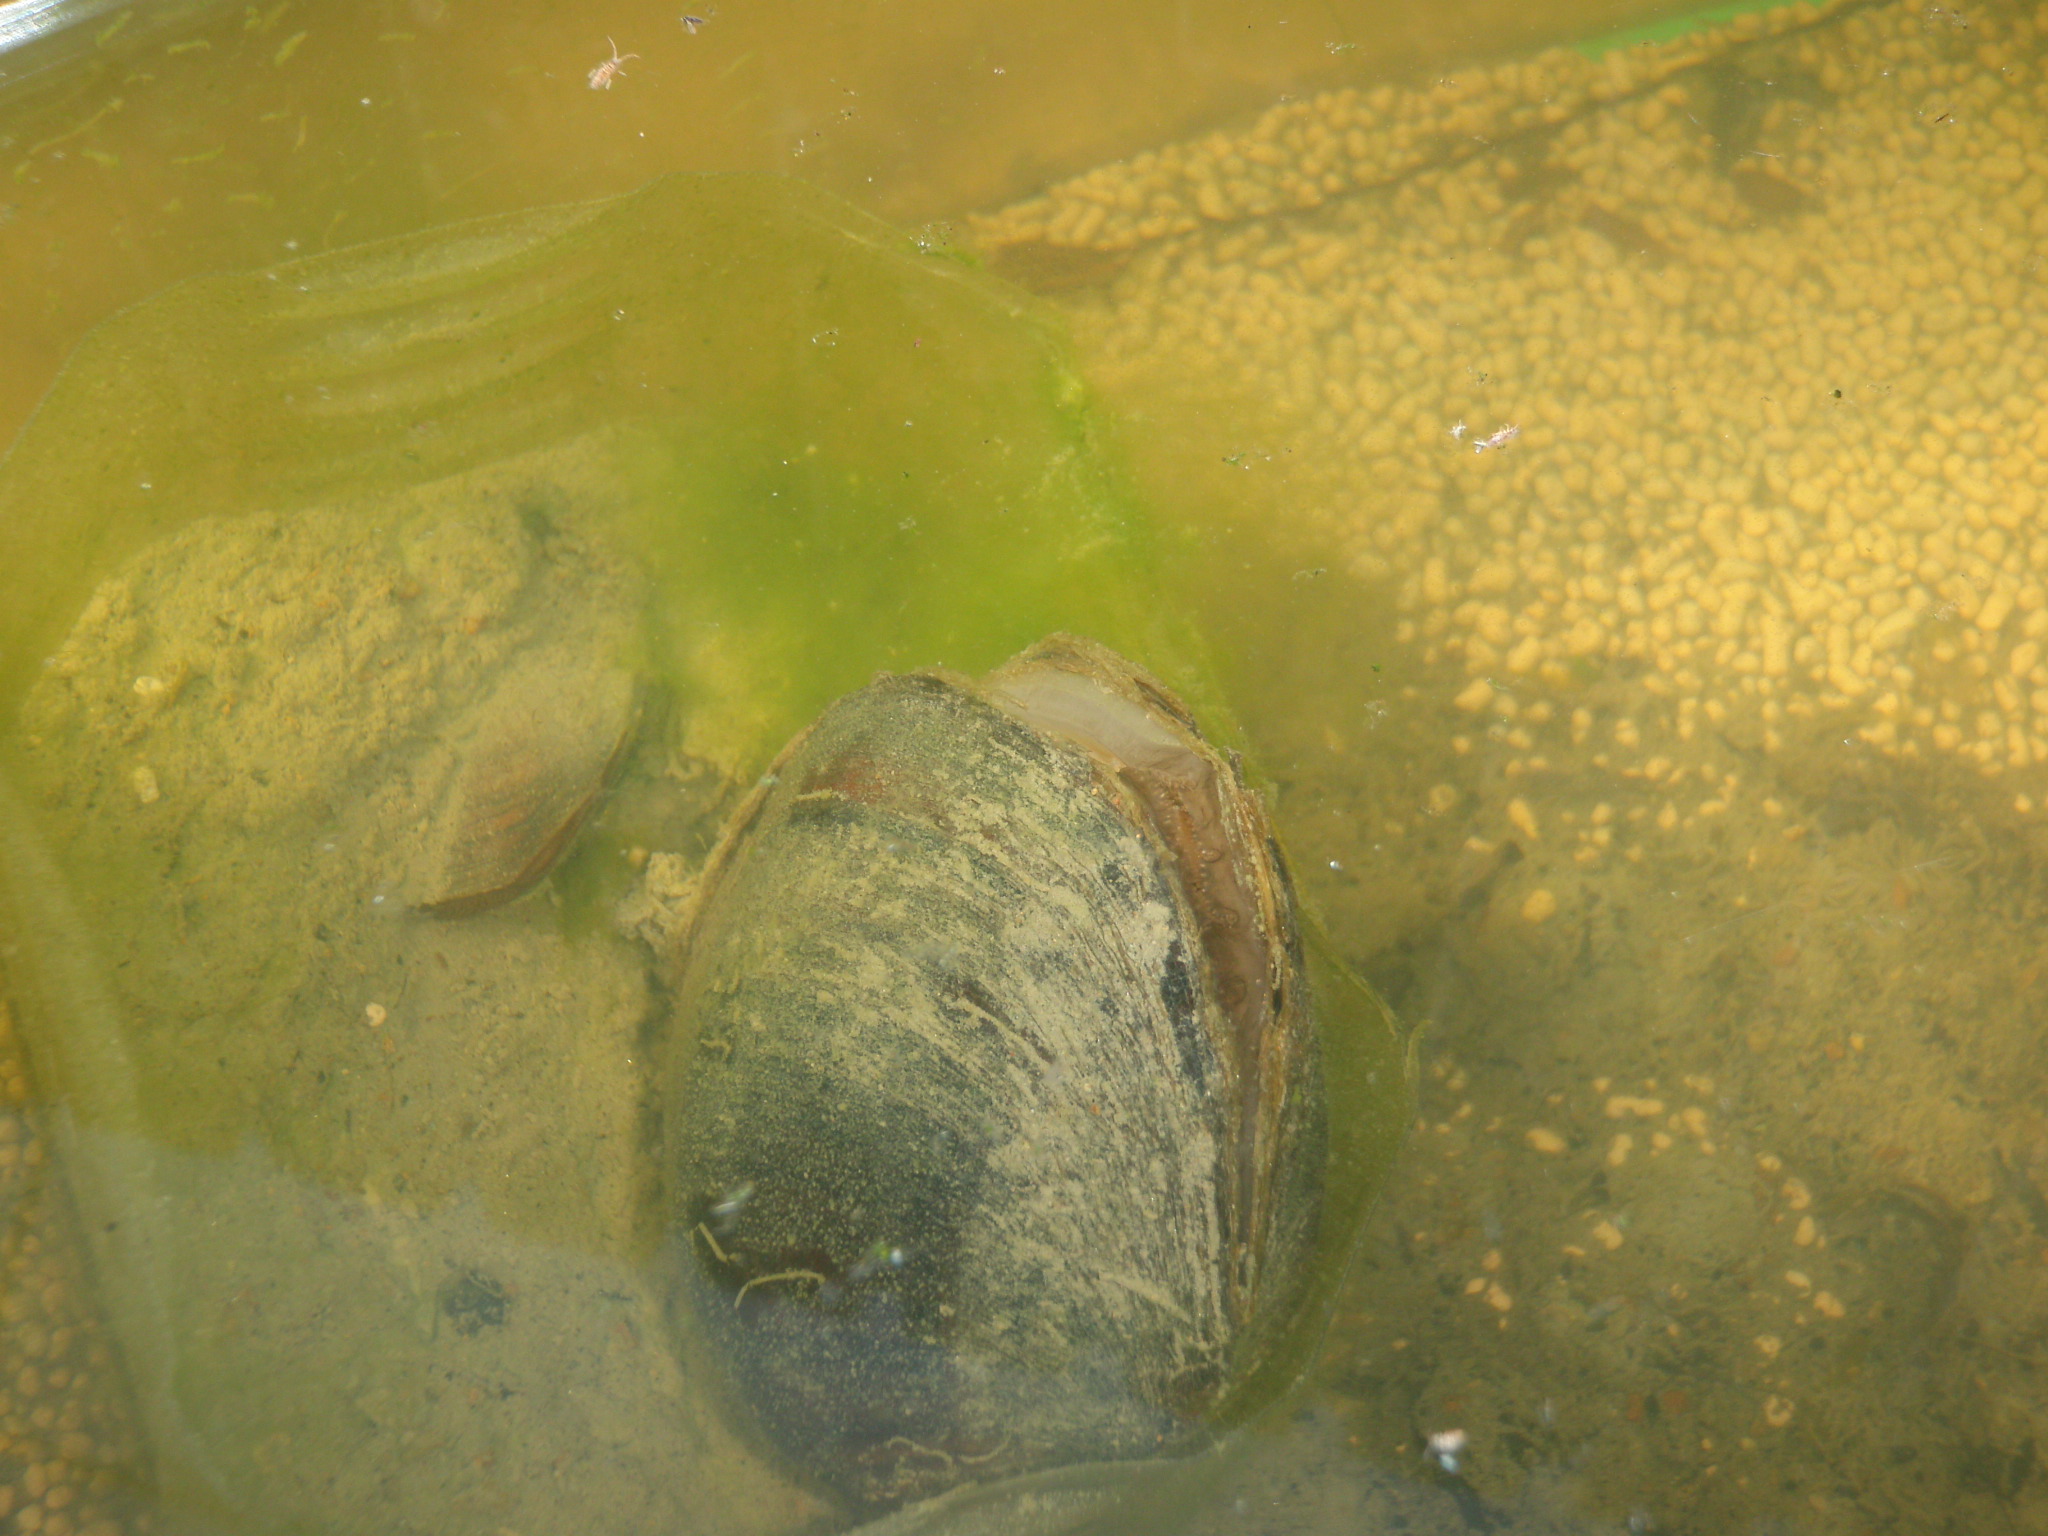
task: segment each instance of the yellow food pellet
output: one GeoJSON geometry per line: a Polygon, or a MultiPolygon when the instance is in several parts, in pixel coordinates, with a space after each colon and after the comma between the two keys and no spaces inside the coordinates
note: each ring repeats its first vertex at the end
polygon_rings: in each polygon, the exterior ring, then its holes
{"type": "Polygon", "coordinates": [[[1464,1294],[1468,1296],[1478,1296],[1486,1290],[1488,1282],[1484,1277],[1473,1277],[1467,1281],[1464,1287],[1464,1294]]]}
{"type": "Polygon", "coordinates": [[[1757,1336],[1753,1341],[1754,1346],[1768,1360],[1775,1359],[1782,1349],[1782,1339],[1775,1335],[1766,1334],[1757,1336]]]}
{"type": "MultiPolygon", "coordinates": [[[[988,252],[1051,245],[1144,258],[1154,271],[1105,305],[1100,346],[1112,363],[1152,373],[1201,367],[1252,380],[1303,418],[1361,507],[1342,523],[1356,563],[1394,591],[1396,634],[1457,680],[1442,686],[1475,713],[1496,708],[1492,677],[1510,672],[1525,711],[1545,689],[1575,743],[1590,740],[1597,712],[1568,693],[1602,679],[1601,711],[1626,762],[1593,766],[1642,783],[1689,777],[1719,752],[1721,724],[1747,712],[1767,753],[1784,742],[1783,721],[1839,714],[1850,737],[1901,761],[1936,751],[1987,775],[2048,764],[2018,686],[2035,683],[2048,642],[2047,558],[2035,553],[2048,429],[2041,421],[2033,259],[2044,102],[2034,81],[2039,9],[1988,19],[1974,56],[1950,34],[1962,12],[1871,12],[1803,38],[1834,5],[1781,7],[1595,60],[1548,53],[1409,87],[1335,88],[1276,104],[1253,121],[1076,175],[971,223],[988,252]],[[1741,48],[1775,37],[1827,82],[1807,112],[1771,114],[1759,163],[1734,169],[1691,152],[1706,68],[1735,68],[1741,48]],[[1600,219],[1506,222],[1523,159],[1468,151],[1555,131],[1600,219]],[[1445,365],[1458,353],[1516,356],[1514,421],[1492,419],[1481,372],[1445,365]],[[1877,355],[1909,386],[1879,404],[1824,387],[1826,368],[1855,370],[1877,355]],[[1974,733],[1932,712],[1951,700],[1995,722],[1974,733]],[[1689,380],[1683,409],[1641,406],[1676,376],[1689,380]],[[1730,218],[1731,181],[1771,216],[1730,218]],[[1826,366],[1794,338],[1837,337],[1826,366]],[[1961,296],[1954,310],[1914,302],[1920,289],[1961,296]],[[1806,269],[1831,273],[1825,285],[1788,280],[1806,269]],[[1460,512],[1432,517],[1450,490],[1460,512]]],[[[1702,798],[1693,827],[1738,815],[1726,789],[1702,798]]],[[[1672,803],[1657,818],[1667,832],[1689,823],[1672,803]]]]}
{"type": "Polygon", "coordinates": [[[1794,1403],[1789,1399],[1773,1394],[1767,1398],[1763,1406],[1763,1415],[1767,1423],[1775,1428],[1781,1428],[1790,1423],[1794,1415],[1794,1403]]]}
{"type": "Polygon", "coordinates": [[[1528,839],[1532,841],[1539,840],[1540,834],[1536,815],[1526,800],[1520,797],[1515,797],[1509,801],[1506,807],[1506,814],[1511,824],[1528,839]]]}
{"type": "Polygon", "coordinates": [[[1482,1269],[1490,1273],[1496,1272],[1501,1268],[1503,1261],[1503,1256],[1498,1249],[1489,1250],[1482,1259],[1481,1264],[1482,1269]]]}
{"type": "Polygon", "coordinates": [[[1475,678],[1452,700],[1456,707],[1469,713],[1483,712],[1494,700],[1494,690],[1484,678],[1475,678]]]}
{"type": "Polygon", "coordinates": [[[1592,1229],[1591,1236],[1602,1247],[1610,1251],[1617,1249],[1624,1243],[1624,1235],[1611,1221],[1601,1220],[1592,1229]]]}
{"type": "Polygon", "coordinates": [[[1606,1165],[1611,1168],[1619,1168],[1626,1163],[1634,1146],[1634,1139],[1629,1133],[1620,1133],[1613,1137],[1605,1157],[1606,1165]]]}
{"type": "Polygon", "coordinates": [[[1817,1233],[1816,1225],[1812,1216],[1802,1216],[1795,1230],[1793,1240],[1796,1245],[1803,1247],[1810,1246],[1814,1243],[1817,1233]]]}
{"type": "Polygon", "coordinates": [[[1633,1115],[1640,1118],[1655,1118],[1664,1114],[1666,1107],[1664,1101],[1658,1098],[1617,1095],[1608,1098],[1604,1107],[1604,1114],[1611,1119],[1621,1119],[1633,1115]]]}
{"type": "Polygon", "coordinates": [[[1781,1194],[1789,1208],[1795,1211],[1804,1211],[1811,1203],[1811,1193],[1806,1184],[1796,1177],[1786,1178],[1781,1188],[1781,1194]]]}
{"type": "Polygon", "coordinates": [[[160,799],[160,787],[156,776],[152,769],[146,765],[136,766],[131,775],[131,784],[138,801],[145,805],[153,804],[160,799]]]}
{"type": "Polygon", "coordinates": [[[1567,1142],[1561,1135],[1545,1127],[1537,1126],[1528,1130],[1525,1135],[1525,1140],[1533,1150],[1546,1155],[1555,1155],[1564,1152],[1567,1147],[1567,1142]]]}
{"type": "Polygon", "coordinates": [[[1787,1285],[1802,1295],[1807,1294],[1812,1288],[1812,1282],[1806,1274],[1797,1270],[1787,1270],[1783,1277],[1787,1285]]]}
{"type": "Polygon", "coordinates": [[[1450,785],[1441,783],[1432,787],[1428,792],[1426,804],[1431,815],[1443,815],[1456,807],[1460,798],[1459,790],[1450,785]]]}
{"type": "Polygon", "coordinates": [[[1532,923],[1541,923],[1553,916],[1558,909],[1557,897],[1547,888],[1539,888],[1529,893],[1520,908],[1522,919],[1532,923]]]}
{"type": "Polygon", "coordinates": [[[388,1020],[388,1011],[382,1004],[373,1001],[367,1004],[364,1010],[366,1020],[371,1029],[380,1027],[388,1020]]]}
{"type": "Polygon", "coordinates": [[[1513,1297],[1496,1283],[1491,1283],[1486,1287],[1485,1298],[1488,1305],[1499,1312],[1506,1312],[1513,1307],[1513,1297]]]}
{"type": "Polygon", "coordinates": [[[1846,1308],[1842,1302],[1829,1291],[1821,1290],[1814,1295],[1813,1304],[1816,1311],[1831,1319],[1839,1319],[1846,1315],[1846,1308]]]}

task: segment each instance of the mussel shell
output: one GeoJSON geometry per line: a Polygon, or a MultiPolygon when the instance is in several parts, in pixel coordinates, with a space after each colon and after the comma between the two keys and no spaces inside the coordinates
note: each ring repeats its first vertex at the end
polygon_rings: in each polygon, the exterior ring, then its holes
{"type": "Polygon", "coordinates": [[[1287,883],[1256,802],[1162,687],[1099,647],[1056,639],[981,685],[943,673],[885,678],[836,704],[786,751],[713,860],[690,941],[677,1004],[679,1060],[665,1128],[681,1236],[682,1330],[706,1342],[768,1438],[833,1492],[871,1509],[959,1484],[1071,1462],[1153,1457],[1200,1442],[1291,1320],[1316,1226],[1326,1130],[1322,1083],[1287,883]],[[1200,836],[1162,825],[1162,792],[1116,741],[1026,699],[1049,674],[1165,754],[1207,805],[1200,836]],[[1246,954],[1259,956],[1255,1007],[1222,996],[1218,972],[1242,995],[1246,954]]]}
{"type": "Polygon", "coordinates": [[[414,885],[414,905],[440,917],[461,917],[500,906],[533,889],[565,853],[606,789],[636,735],[641,705],[639,684],[630,672],[565,647],[541,649],[515,663],[448,733],[456,767],[431,822],[414,885]]]}

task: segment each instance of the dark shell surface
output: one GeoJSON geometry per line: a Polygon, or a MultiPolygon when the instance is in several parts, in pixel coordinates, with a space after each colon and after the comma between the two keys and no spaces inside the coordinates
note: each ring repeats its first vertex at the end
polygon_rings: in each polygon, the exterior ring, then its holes
{"type": "Polygon", "coordinates": [[[847,1501],[868,1508],[1064,1462],[1148,1458],[1199,1444],[1293,1319],[1317,1226],[1327,1113],[1287,882],[1257,801],[1164,689],[1101,647],[1057,636],[981,683],[939,673],[885,678],[836,704],[785,752],[708,869],[678,992],[678,1054],[665,1134],[681,1235],[682,1327],[708,1347],[769,1440],[847,1501]]]}

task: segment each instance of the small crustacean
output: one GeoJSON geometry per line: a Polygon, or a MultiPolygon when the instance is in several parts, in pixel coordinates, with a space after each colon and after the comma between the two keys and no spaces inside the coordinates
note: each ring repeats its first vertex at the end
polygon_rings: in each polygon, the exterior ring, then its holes
{"type": "Polygon", "coordinates": [[[607,37],[611,50],[611,56],[593,68],[588,75],[590,89],[610,89],[615,78],[623,77],[623,63],[641,57],[636,52],[620,56],[615,41],[607,37]]]}
{"type": "Polygon", "coordinates": [[[600,798],[636,733],[639,694],[633,677],[622,669],[578,664],[573,658],[545,652],[514,667],[450,734],[456,764],[438,814],[432,817],[414,904],[439,916],[458,917],[502,905],[535,886],[564,853],[600,798]]]}

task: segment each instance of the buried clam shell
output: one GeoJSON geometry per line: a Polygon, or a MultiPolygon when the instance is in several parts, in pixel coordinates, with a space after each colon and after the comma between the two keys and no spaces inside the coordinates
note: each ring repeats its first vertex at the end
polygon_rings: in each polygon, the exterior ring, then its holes
{"type": "Polygon", "coordinates": [[[679,1055],[666,1140],[688,1252],[678,1274],[695,1326],[770,1440],[841,1496],[870,1509],[976,1480],[1074,1462],[1148,1458],[1197,1444],[1283,1345],[1300,1312],[1322,1210],[1328,1132],[1322,1068],[1286,876],[1258,801],[1165,689],[1110,651],[1057,636],[978,683],[943,673],[888,677],[838,703],[786,750],[707,870],[678,998],[679,1055]]]}
{"type": "Polygon", "coordinates": [[[439,813],[432,821],[416,885],[416,906],[441,917],[465,916],[507,903],[535,887],[567,850],[611,780],[635,737],[640,714],[639,685],[625,670],[546,650],[513,667],[450,733],[455,765],[439,813]]]}

